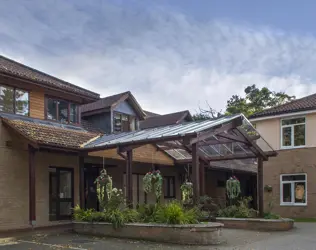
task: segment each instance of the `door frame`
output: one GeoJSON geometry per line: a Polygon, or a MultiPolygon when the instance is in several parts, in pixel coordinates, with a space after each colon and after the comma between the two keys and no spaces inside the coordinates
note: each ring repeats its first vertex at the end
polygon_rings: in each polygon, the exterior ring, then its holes
{"type": "MultiPolygon", "coordinates": [[[[56,179],[57,197],[55,198],[52,197],[52,186],[51,177],[49,174],[49,214],[51,214],[52,204],[53,201],[57,202],[56,203],[56,216],[55,221],[62,220],[68,220],[72,218],[72,215],[69,216],[65,215],[60,215],[60,204],[63,202],[71,202],[71,207],[74,208],[74,168],[69,167],[65,167],[49,166],[49,168],[57,170],[56,171],[56,179]],[[60,173],[61,171],[65,171],[70,172],[71,176],[71,198],[60,198],[60,173]]],[[[50,220],[52,220],[51,217],[50,220]]]]}

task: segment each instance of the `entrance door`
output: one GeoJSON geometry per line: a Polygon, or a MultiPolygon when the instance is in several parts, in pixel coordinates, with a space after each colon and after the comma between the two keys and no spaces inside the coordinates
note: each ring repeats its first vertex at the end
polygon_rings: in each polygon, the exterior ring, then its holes
{"type": "Polygon", "coordinates": [[[50,205],[49,210],[50,216],[50,220],[70,220],[72,217],[72,210],[74,206],[74,176],[72,168],[59,168],[49,167],[49,191],[50,205]]]}
{"type": "Polygon", "coordinates": [[[99,202],[97,197],[97,193],[95,181],[98,176],[99,176],[100,172],[100,168],[96,167],[88,167],[84,169],[84,178],[85,184],[84,182],[85,194],[85,208],[88,209],[93,209],[97,211],[99,211],[99,202]]]}

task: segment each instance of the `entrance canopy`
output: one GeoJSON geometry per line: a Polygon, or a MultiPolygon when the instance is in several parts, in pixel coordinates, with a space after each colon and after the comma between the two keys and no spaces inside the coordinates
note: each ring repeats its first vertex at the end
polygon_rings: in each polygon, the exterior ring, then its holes
{"type": "Polygon", "coordinates": [[[89,152],[105,150],[117,148],[117,152],[122,153],[129,151],[147,144],[155,144],[159,150],[163,151],[173,158],[178,163],[188,163],[192,161],[192,150],[193,146],[197,146],[198,158],[208,164],[213,161],[256,158],[259,157],[267,161],[269,156],[275,156],[276,152],[272,148],[260,135],[243,114],[238,115],[228,116],[213,120],[191,122],[130,132],[116,134],[104,135],[100,137],[82,145],[81,150],[89,152]]]}

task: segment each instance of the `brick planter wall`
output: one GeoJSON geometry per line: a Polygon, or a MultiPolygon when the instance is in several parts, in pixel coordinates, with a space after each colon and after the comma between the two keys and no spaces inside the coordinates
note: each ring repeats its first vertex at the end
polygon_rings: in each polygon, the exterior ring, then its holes
{"type": "Polygon", "coordinates": [[[248,230],[269,231],[287,231],[292,229],[294,225],[294,221],[290,219],[278,219],[276,220],[268,219],[246,218],[216,218],[216,222],[218,222],[224,224],[224,228],[243,229],[248,230]]]}
{"type": "Polygon", "coordinates": [[[125,238],[160,242],[181,244],[200,245],[217,245],[223,242],[222,233],[222,229],[223,225],[219,223],[211,223],[188,225],[176,225],[154,224],[150,224],[132,223],[124,225],[122,228],[116,229],[113,228],[112,224],[108,223],[99,223],[77,222],[73,222],[73,230],[77,233],[98,236],[107,236],[119,238],[125,238]]]}

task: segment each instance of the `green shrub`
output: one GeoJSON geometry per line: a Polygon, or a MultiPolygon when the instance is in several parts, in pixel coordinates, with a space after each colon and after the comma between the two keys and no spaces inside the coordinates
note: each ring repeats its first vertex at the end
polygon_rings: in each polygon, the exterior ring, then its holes
{"type": "Polygon", "coordinates": [[[139,222],[140,220],[140,215],[138,211],[133,209],[127,209],[123,210],[124,219],[126,223],[132,223],[139,222]]]}
{"type": "Polygon", "coordinates": [[[237,205],[234,205],[228,206],[222,209],[219,209],[218,214],[219,217],[223,217],[240,218],[248,218],[255,217],[257,213],[257,211],[251,208],[249,208],[249,202],[253,199],[250,197],[245,197],[238,201],[237,200],[237,205]]]}
{"type": "Polygon", "coordinates": [[[279,219],[282,217],[280,215],[269,212],[264,214],[264,219],[279,219]]]}
{"type": "Polygon", "coordinates": [[[199,210],[198,208],[193,208],[188,210],[184,209],[182,205],[178,202],[177,201],[173,201],[163,206],[159,207],[154,215],[154,222],[158,223],[173,224],[193,224],[198,223],[200,217],[199,210]]]}
{"type": "Polygon", "coordinates": [[[148,223],[151,222],[155,222],[154,217],[155,214],[157,210],[160,206],[161,205],[149,204],[143,204],[138,206],[137,210],[139,214],[139,220],[142,222],[148,223]]]}
{"type": "Polygon", "coordinates": [[[91,217],[92,215],[95,211],[93,209],[89,209],[87,210],[81,209],[79,205],[76,205],[74,209],[73,210],[73,216],[76,221],[91,221],[91,217]]]}
{"type": "Polygon", "coordinates": [[[112,223],[113,227],[116,229],[121,227],[126,223],[124,214],[121,210],[117,209],[115,209],[113,210],[105,211],[104,214],[105,214],[105,218],[106,222],[112,223]]]}

